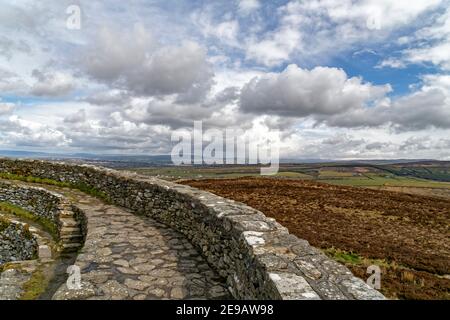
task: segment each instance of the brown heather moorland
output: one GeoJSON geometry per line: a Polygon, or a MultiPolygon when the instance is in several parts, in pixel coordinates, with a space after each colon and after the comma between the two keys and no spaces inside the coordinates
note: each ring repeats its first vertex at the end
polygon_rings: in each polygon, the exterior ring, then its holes
{"type": "Polygon", "coordinates": [[[397,299],[450,299],[450,229],[450,200],[446,199],[353,187],[337,186],[303,180],[260,178],[240,178],[232,179],[191,180],[181,182],[249,205],[276,219],[298,237],[308,240],[311,244],[324,250],[327,254],[348,266],[354,274],[364,279],[368,277],[366,273],[367,265],[378,264],[382,269],[381,290],[387,297],[397,299]]]}

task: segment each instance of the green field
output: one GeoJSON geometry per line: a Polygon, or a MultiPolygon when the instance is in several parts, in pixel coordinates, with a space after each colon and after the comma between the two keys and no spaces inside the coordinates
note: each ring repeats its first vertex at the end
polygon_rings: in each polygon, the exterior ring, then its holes
{"type": "MultiPolygon", "coordinates": [[[[414,193],[426,195],[450,196],[450,164],[446,162],[432,162],[434,163],[398,164],[379,165],[330,163],[322,164],[284,164],[280,166],[279,173],[272,178],[313,180],[319,182],[344,186],[365,187],[414,193]]],[[[143,168],[131,168],[127,169],[144,175],[155,176],[162,179],[174,181],[189,179],[219,179],[260,176],[260,167],[254,166],[233,165],[235,166],[174,166],[143,168]]]]}
{"type": "Polygon", "coordinates": [[[367,176],[347,177],[320,179],[316,179],[317,181],[326,183],[339,185],[358,186],[366,186],[370,187],[377,186],[408,187],[423,188],[450,188],[450,183],[445,182],[441,182],[423,179],[404,177],[388,177],[373,175],[367,176]]]}

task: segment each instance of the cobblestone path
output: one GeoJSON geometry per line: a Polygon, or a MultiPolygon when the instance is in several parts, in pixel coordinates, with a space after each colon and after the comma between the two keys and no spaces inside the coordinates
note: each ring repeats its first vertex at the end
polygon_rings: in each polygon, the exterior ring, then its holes
{"type": "Polygon", "coordinates": [[[135,215],[125,209],[103,203],[101,200],[91,197],[77,191],[64,189],[51,188],[65,195],[76,202],[77,206],[85,212],[88,220],[88,231],[85,244],[78,256],[75,263],[81,270],[82,290],[69,290],[65,284],[54,294],[53,299],[220,299],[226,299],[231,298],[223,280],[213,271],[198,252],[181,234],[150,218],[135,215]]]}
{"type": "MultiPolygon", "coordinates": [[[[54,295],[52,299],[112,299],[116,300],[129,299],[139,300],[152,299],[230,299],[231,297],[224,282],[209,266],[204,259],[182,234],[150,218],[136,215],[126,209],[107,204],[98,199],[72,189],[18,182],[17,184],[38,186],[63,194],[85,212],[87,219],[87,234],[85,242],[74,263],[80,270],[82,288],[79,290],[69,289],[66,284],[61,285],[54,295]]],[[[69,228],[77,229],[78,225],[72,225],[75,221],[69,221],[69,228]]],[[[65,278],[57,280],[64,283],[65,278]]],[[[2,276],[9,277],[9,273],[2,276]]]]}
{"type": "Polygon", "coordinates": [[[24,293],[23,288],[26,283],[32,278],[32,274],[38,270],[46,269],[53,275],[56,262],[54,259],[54,251],[56,244],[51,235],[42,229],[40,225],[32,221],[22,217],[18,217],[8,213],[0,211],[0,217],[6,218],[10,221],[17,224],[25,224],[29,226],[29,230],[37,240],[38,248],[38,259],[25,261],[9,262],[7,270],[0,273],[0,300],[15,300],[20,299],[24,293]]]}

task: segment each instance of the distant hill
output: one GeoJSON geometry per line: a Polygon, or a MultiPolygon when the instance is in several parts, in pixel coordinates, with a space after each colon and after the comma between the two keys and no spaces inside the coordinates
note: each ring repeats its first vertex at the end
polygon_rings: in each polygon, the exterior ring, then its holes
{"type": "MultiPolygon", "coordinates": [[[[322,167],[335,167],[348,168],[345,170],[354,170],[351,168],[364,167],[369,167],[378,171],[382,171],[399,176],[407,176],[442,181],[450,181],[450,162],[425,159],[401,159],[387,160],[383,159],[365,160],[347,160],[313,159],[281,159],[280,162],[284,167],[296,166],[300,164],[304,164],[310,166],[312,170],[317,170],[322,167]]],[[[171,166],[173,165],[170,155],[125,155],[81,153],[53,153],[26,151],[4,150],[0,150],[0,156],[15,158],[42,159],[49,160],[64,161],[78,163],[85,163],[114,168],[137,168],[171,166]]]]}
{"type": "Polygon", "coordinates": [[[85,153],[66,153],[64,154],[56,153],[36,152],[26,151],[0,150],[0,156],[14,158],[38,159],[67,161],[72,162],[76,162],[89,163],[107,166],[108,167],[124,167],[147,166],[152,165],[156,166],[161,165],[171,165],[172,163],[170,155],[104,155],[85,153]]]}

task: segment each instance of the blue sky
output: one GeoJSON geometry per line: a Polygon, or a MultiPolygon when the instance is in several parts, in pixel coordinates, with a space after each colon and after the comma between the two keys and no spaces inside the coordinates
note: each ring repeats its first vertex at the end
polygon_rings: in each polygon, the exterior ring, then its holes
{"type": "Polygon", "coordinates": [[[450,159],[450,0],[356,0],[267,1],[255,0],[212,1],[86,1],[0,1],[0,149],[29,149],[47,151],[155,154],[169,153],[172,147],[170,136],[174,131],[192,128],[194,121],[203,121],[204,127],[214,129],[239,128],[261,137],[276,129],[282,132],[281,153],[283,157],[348,159],[391,158],[425,158],[450,159]],[[73,3],[80,12],[80,19],[67,9],[73,3]]]}

